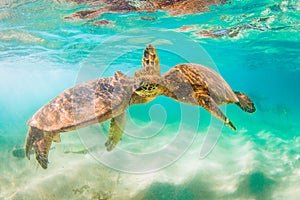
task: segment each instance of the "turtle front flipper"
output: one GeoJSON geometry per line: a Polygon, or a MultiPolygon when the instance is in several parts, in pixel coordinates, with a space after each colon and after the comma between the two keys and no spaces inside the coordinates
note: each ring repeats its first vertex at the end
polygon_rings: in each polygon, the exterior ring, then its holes
{"type": "Polygon", "coordinates": [[[196,95],[196,97],[199,103],[199,105],[203,107],[213,115],[220,119],[228,126],[234,130],[236,130],[236,128],[230,120],[225,115],[220,109],[213,99],[210,96],[206,95],[196,95]]]}
{"type": "Polygon", "coordinates": [[[155,48],[152,44],[148,44],[144,50],[144,52],[142,60],[143,69],[139,69],[138,72],[135,73],[135,78],[147,75],[153,75],[160,76],[160,63],[159,58],[157,52],[155,48]]]}
{"type": "Polygon", "coordinates": [[[121,114],[120,115],[115,117],[111,119],[109,133],[108,139],[105,144],[107,151],[110,151],[114,149],[117,144],[121,139],[124,129],[126,122],[126,112],[125,112],[121,114]]]}

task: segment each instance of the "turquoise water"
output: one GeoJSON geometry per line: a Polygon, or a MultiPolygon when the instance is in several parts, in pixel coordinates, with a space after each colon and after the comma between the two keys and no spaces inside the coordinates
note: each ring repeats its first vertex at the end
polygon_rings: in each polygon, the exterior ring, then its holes
{"type": "Polygon", "coordinates": [[[299,15],[300,5],[298,1],[265,0],[257,2],[251,1],[237,1],[220,6],[212,6],[208,12],[198,14],[172,17],[163,11],[148,13],[105,14],[97,19],[76,21],[63,19],[76,11],[89,8],[89,6],[51,0],[36,1],[32,0],[6,0],[0,2],[0,141],[0,199],[196,199],[298,199],[300,195],[300,139],[299,112],[300,70],[299,15]],[[132,106],[127,113],[127,123],[124,136],[117,149],[109,154],[103,150],[109,126],[108,122],[63,134],[61,143],[52,145],[49,157],[49,168],[43,171],[34,160],[32,155],[30,162],[19,153],[24,144],[28,128],[26,122],[38,109],[65,89],[83,81],[105,76],[111,76],[117,69],[130,75],[139,68],[143,49],[147,43],[155,43],[161,62],[162,73],[179,63],[188,62],[202,63],[218,71],[231,86],[235,90],[243,91],[251,96],[257,108],[254,114],[243,113],[236,105],[221,106],[237,128],[235,132],[226,127],[203,109],[181,104],[165,97],[159,97],[149,104],[132,106]],[[113,24],[102,26],[93,25],[93,21],[100,19],[113,20],[113,24]],[[154,21],[140,20],[141,16],[153,17],[154,21]],[[204,33],[209,30],[210,35],[204,33]]]}

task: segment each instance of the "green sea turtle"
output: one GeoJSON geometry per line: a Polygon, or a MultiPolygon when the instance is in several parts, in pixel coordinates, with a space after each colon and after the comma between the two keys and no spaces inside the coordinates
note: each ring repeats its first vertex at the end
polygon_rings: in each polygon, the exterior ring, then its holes
{"type": "Polygon", "coordinates": [[[108,151],[112,150],[117,144],[121,138],[126,121],[126,110],[130,105],[148,103],[158,96],[163,95],[170,97],[180,102],[201,106],[205,108],[215,116],[221,119],[227,125],[235,130],[236,128],[217,106],[223,104],[235,103],[240,106],[243,110],[251,113],[255,111],[254,105],[248,96],[240,92],[234,92],[222,77],[214,71],[204,66],[196,64],[180,64],[172,68],[162,76],[160,76],[160,64],[158,56],[154,46],[150,44],[145,48],[142,61],[143,67],[136,72],[133,77],[129,77],[117,71],[113,77],[105,78],[101,78],[79,84],[72,88],[66,90],[52,100],[35,113],[28,123],[29,129],[27,137],[25,150],[28,160],[30,156],[30,150],[34,148],[36,159],[45,170],[48,164],[48,154],[52,141],[60,142],[60,133],[69,131],[111,119],[108,139],[105,144],[108,151]]]}
{"type": "Polygon", "coordinates": [[[208,110],[212,114],[223,121],[223,122],[234,130],[236,130],[236,128],[233,124],[218,107],[218,105],[235,103],[243,110],[250,113],[254,113],[256,109],[251,99],[245,94],[241,92],[234,92],[225,80],[215,71],[207,67],[203,66],[199,64],[178,64],[165,73],[162,77],[163,85],[167,86],[168,90],[163,94],[180,102],[201,106],[208,110]]]}
{"type": "Polygon", "coordinates": [[[66,90],[57,96],[37,111],[28,122],[29,129],[27,135],[25,149],[26,157],[30,160],[30,151],[33,147],[35,153],[36,159],[42,168],[46,169],[48,164],[48,154],[52,141],[56,142],[60,142],[60,133],[69,131],[111,119],[109,134],[108,139],[105,145],[108,151],[112,150],[121,138],[125,124],[126,118],[126,109],[132,104],[137,104],[146,103],[152,100],[158,95],[163,94],[163,88],[159,85],[156,82],[160,75],[159,60],[155,49],[152,45],[148,45],[145,49],[142,61],[144,68],[135,73],[134,77],[129,77],[120,72],[116,72],[113,77],[101,78],[81,83],[71,88],[66,90]]]}

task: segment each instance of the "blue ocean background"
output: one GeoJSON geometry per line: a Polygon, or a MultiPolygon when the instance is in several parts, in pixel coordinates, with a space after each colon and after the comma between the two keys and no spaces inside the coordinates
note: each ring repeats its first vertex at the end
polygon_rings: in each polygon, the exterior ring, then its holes
{"type": "MultiPolygon", "coordinates": [[[[170,16],[165,12],[114,14],[105,14],[94,20],[68,20],[64,18],[79,10],[90,8],[86,5],[79,5],[65,1],[45,0],[5,0],[0,2],[0,178],[0,199],[177,199],[255,199],[259,200],[278,199],[298,200],[300,195],[300,94],[300,34],[300,3],[296,1],[264,0],[260,1],[241,0],[218,6],[211,6],[206,13],[180,16],[170,16]],[[93,153],[94,149],[103,149],[109,126],[108,122],[80,130],[62,134],[61,143],[52,145],[49,157],[49,168],[43,171],[35,161],[32,154],[30,162],[24,158],[22,151],[28,129],[27,122],[38,109],[64,90],[86,80],[113,75],[115,71],[119,70],[130,75],[140,67],[143,49],[147,43],[155,43],[160,59],[163,73],[178,63],[195,62],[206,65],[218,71],[234,90],[242,91],[251,96],[258,110],[253,114],[245,113],[234,105],[221,106],[237,128],[237,132],[229,129],[203,109],[181,104],[165,97],[159,97],[149,104],[132,106],[128,111],[128,122],[124,137],[119,146],[119,150],[141,154],[146,154],[163,148],[168,144],[175,140],[177,134],[183,136],[182,143],[176,143],[176,147],[168,149],[165,154],[178,153],[173,161],[152,170],[140,173],[139,166],[130,166],[130,159],[122,163],[123,158],[119,158],[118,167],[113,168],[109,164],[99,162],[93,153]],[[205,157],[200,156],[206,136],[216,134],[216,144],[205,157]],[[100,19],[112,20],[113,24],[102,26],[94,25],[94,21],[100,19]],[[209,30],[212,35],[204,37],[203,30],[209,30]],[[151,21],[139,19],[141,16],[151,17],[151,21]]],[[[164,156],[147,160],[159,165],[164,156]]]]}

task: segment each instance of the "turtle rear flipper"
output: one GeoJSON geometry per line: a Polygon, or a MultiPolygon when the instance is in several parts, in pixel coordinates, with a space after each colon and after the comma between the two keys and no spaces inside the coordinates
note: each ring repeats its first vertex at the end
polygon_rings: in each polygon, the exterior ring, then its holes
{"type": "Polygon", "coordinates": [[[35,142],[41,139],[43,134],[42,131],[41,131],[34,127],[29,127],[29,128],[26,140],[25,150],[25,154],[28,160],[30,160],[30,152],[32,149],[35,142]]]}
{"type": "Polygon", "coordinates": [[[44,170],[45,168],[46,170],[48,163],[48,155],[49,151],[53,138],[53,134],[50,133],[44,134],[44,132],[34,127],[30,127],[28,133],[27,140],[26,138],[25,154],[28,159],[30,159],[30,152],[32,148],[33,148],[38,162],[44,170]]]}
{"type": "Polygon", "coordinates": [[[241,92],[234,92],[237,97],[238,97],[239,101],[239,102],[236,103],[242,110],[246,112],[251,113],[255,112],[256,110],[255,106],[251,99],[245,94],[241,92]]]}
{"type": "Polygon", "coordinates": [[[52,141],[52,137],[44,137],[34,143],[33,147],[35,152],[36,158],[36,159],[43,169],[47,169],[48,163],[48,155],[51,145],[52,141]]]}

